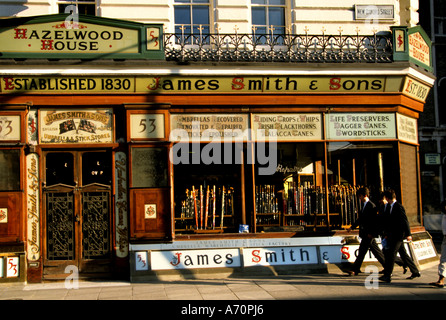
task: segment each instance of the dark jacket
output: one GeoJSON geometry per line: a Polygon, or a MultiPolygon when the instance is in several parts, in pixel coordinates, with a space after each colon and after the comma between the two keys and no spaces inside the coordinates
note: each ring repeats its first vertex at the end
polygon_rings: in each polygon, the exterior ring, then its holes
{"type": "MultiPolygon", "coordinates": [[[[355,223],[351,226],[352,230],[359,226],[359,237],[363,238],[367,237],[370,233],[373,237],[377,237],[379,233],[378,213],[378,209],[373,202],[369,200],[364,208],[359,210],[358,214],[358,218],[355,223]]],[[[361,209],[363,204],[361,202],[361,209]]]]}
{"type": "MultiPolygon", "coordinates": [[[[399,202],[395,202],[392,210],[390,214],[390,210],[386,210],[383,215],[383,234],[389,238],[395,240],[402,240],[411,235],[410,226],[404,208],[399,202]]],[[[386,204],[389,208],[390,203],[386,204]]]]}

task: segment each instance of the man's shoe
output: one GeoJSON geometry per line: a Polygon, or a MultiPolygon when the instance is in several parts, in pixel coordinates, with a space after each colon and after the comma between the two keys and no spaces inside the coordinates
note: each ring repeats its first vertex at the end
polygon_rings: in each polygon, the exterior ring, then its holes
{"type": "Polygon", "coordinates": [[[435,282],[431,282],[433,283],[429,283],[429,285],[434,286],[440,288],[444,288],[444,284],[443,283],[435,282]]]}
{"type": "Polygon", "coordinates": [[[389,283],[391,282],[391,278],[387,276],[384,275],[378,278],[378,279],[383,282],[389,283]]]}
{"type": "Polygon", "coordinates": [[[403,267],[403,274],[406,274],[408,269],[407,267],[403,267]]]}
{"type": "Polygon", "coordinates": [[[411,273],[413,274],[405,279],[411,280],[414,279],[418,277],[421,277],[421,274],[419,273],[411,273]]]}
{"type": "Polygon", "coordinates": [[[360,272],[361,274],[361,271],[357,271],[351,270],[346,272],[348,273],[347,274],[350,276],[357,276],[360,272]]]}

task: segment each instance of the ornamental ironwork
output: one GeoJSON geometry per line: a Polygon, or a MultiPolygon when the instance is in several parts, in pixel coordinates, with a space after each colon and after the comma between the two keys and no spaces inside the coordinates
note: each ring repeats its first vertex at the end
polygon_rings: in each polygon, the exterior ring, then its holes
{"type": "Polygon", "coordinates": [[[392,62],[392,38],[390,34],[354,35],[343,35],[340,31],[339,35],[328,35],[324,33],[317,35],[313,35],[306,33],[302,35],[288,34],[277,35],[273,34],[204,34],[168,33],[164,34],[164,47],[166,60],[181,62],[291,62],[324,63],[357,63],[361,62],[378,63],[387,63],[392,62]]]}

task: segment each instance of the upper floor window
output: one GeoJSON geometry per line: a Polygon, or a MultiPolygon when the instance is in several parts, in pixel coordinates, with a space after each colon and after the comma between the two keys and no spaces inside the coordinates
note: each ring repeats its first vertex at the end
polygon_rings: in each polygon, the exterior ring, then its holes
{"type": "Polygon", "coordinates": [[[255,34],[262,35],[272,34],[275,35],[281,35],[285,34],[285,29],[286,25],[285,20],[285,16],[286,0],[251,0],[252,16],[252,25],[254,29],[255,34]]]}
{"type": "Polygon", "coordinates": [[[92,0],[60,0],[58,1],[59,13],[71,13],[72,11],[70,6],[75,6],[77,7],[77,11],[79,14],[88,15],[96,15],[96,1],[92,0]]]}
{"type": "Polygon", "coordinates": [[[197,35],[201,33],[202,34],[210,34],[210,0],[175,0],[174,10],[175,30],[175,34],[193,34],[197,35]]]}

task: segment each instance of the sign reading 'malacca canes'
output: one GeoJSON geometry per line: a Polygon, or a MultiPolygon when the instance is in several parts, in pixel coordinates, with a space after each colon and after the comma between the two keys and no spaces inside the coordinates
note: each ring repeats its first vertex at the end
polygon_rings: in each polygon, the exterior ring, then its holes
{"type": "Polygon", "coordinates": [[[151,24],[151,25],[119,20],[79,15],[77,21],[67,21],[68,15],[60,14],[22,18],[16,18],[0,20],[0,58],[68,58],[91,59],[97,58],[104,59],[126,58],[131,59],[164,59],[162,44],[162,25],[151,24]]]}

